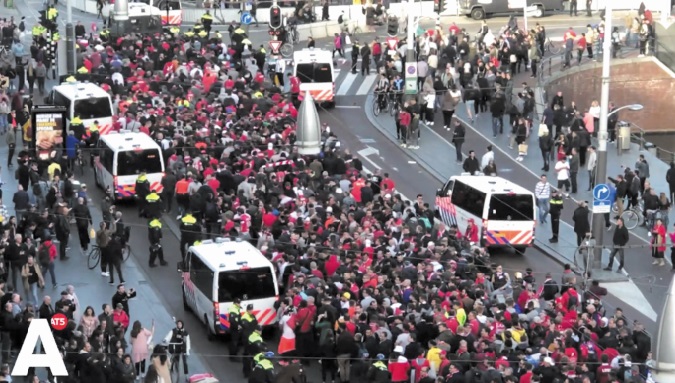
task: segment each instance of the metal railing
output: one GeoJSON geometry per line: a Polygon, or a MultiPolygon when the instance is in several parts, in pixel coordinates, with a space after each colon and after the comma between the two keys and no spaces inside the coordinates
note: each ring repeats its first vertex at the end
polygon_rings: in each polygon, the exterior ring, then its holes
{"type": "Polygon", "coordinates": [[[665,45],[657,38],[655,41],[654,47],[655,57],[662,63],[671,70],[675,72],[675,52],[665,45]]]}
{"type": "Polygon", "coordinates": [[[659,147],[655,145],[651,142],[645,139],[645,130],[641,128],[632,122],[630,122],[631,128],[631,143],[635,143],[639,145],[640,150],[646,150],[651,151],[658,159],[667,163],[675,162],[675,152],[670,151],[659,147]]]}

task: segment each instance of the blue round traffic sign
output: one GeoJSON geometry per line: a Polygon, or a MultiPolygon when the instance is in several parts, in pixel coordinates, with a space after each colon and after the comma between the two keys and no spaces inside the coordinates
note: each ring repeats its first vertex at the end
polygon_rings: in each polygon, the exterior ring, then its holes
{"type": "Polygon", "coordinates": [[[241,19],[240,17],[241,24],[248,25],[252,23],[253,22],[253,18],[250,12],[246,11],[241,14],[241,19]]]}

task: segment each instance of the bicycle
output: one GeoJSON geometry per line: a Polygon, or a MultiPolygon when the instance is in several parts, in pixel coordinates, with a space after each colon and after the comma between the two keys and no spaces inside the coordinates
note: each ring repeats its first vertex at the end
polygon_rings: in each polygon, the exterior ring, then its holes
{"type": "Polygon", "coordinates": [[[593,259],[593,251],[595,247],[596,243],[595,238],[593,238],[591,233],[587,233],[584,239],[580,245],[576,248],[574,255],[574,264],[578,273],[585,276],[585,273],[591,269],[591,263],[593,259]]]}
{"type": "Polygon", "coordinates": [[[544,46],[545,51],[546,51],[554,55],[556,55],[562,52],[562,46],[555,47],[557,46],[552,42],[550,38],[547,37],[545,41],[544,46]]]}
{"type": "MultiPolygon", "coordinates": [[[[646,218],[643,213],[644,209],[643,201],[639,200],[638,204],[629,208],[623,211],[620,216],[624,223],[624,225],[628,230],[632,230],[640,224],[645,223],[646,218]]],[[[618,208],[616,204],[614,204],[612,210],[614,214],[618,214],[618,208]]]]}
{"type": "MultiPolygon", "coordinates": [[[[90,251],[87,257],[87,265],[90,270],[92,270],[97,267],[100,262],[101,258],[101,251],[100,246],[94,245],[90,251]]],[[[122,259],[125,263],[129,258],[131,253],[130,244],[124,244],[122,251],[122,259]]]]}
{"type": "Polygon", "coordinates": [[[388,103],[389,105],[389,112],[392,117],[395,117],[399,112],[401,108],[401,106],[396,94],[394,93],[390,93],[389,97],[390,99],[388,103]]]}
{"type": "Polygon", "coordinates": [[[388,98],[385,92],[381,92],[377,91],[375,93],[376,96],[373,105],[373,112],[375,116],[379,116],[380,112],[388,110],[389,106],[388,98]],[[382,100],[379,99],[382,98],[382,100]]]}

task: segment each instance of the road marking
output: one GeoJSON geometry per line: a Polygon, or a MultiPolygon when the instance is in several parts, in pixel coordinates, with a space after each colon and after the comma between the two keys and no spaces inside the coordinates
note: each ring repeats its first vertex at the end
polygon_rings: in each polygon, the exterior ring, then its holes
{"type": "Polygon", "coordinates": [[[361,143],[368,144],[373,144],[377,142],[373,139],[369,138],[359,138],[359,140],[361,143]]]}
{"type": "Polygon", "coordinates": [[[368,74],[364,79],[364,80],[359,88],[356,93],[356,95],[364,95],[368,94],[371,88],[374,84],[377,79],[377,75],[375,74],[368,74]]]}
{"type": "Polygon", "coordinates": [[[652,321],[656,322],[658,316],[649,302],[646,302],[644,295],[634,282],[631,280],[627,282],[611,282],[603,283],[603,287],[607,289],[609,293],[633,307],[638,308],[640,312],[652,321]]]}
{"type": "Polygon", "coordinates": [[[363,159],[367,161],[378,170],[379,170],[383,169],[372,160],[367,156],[369,156],[374,154],[379,156],[379,150],[369,146],[367,146],[367,147],[357,152],[363,159]]]}
{"type": "Polygon", "coordinates": [[[408,161],[408,164],[417,164],[417,162],[415,161],[408,161]]]}
{"type": "Polygon", "coordinates": [[[361,109],[361,106],[357,106],[353,105],[354,106],[344,105],[336,105],[335,108],[338,109],[361,109]]]}
{"type": "Polygon", "coordinates": [[[336,94],[338,96],[342,96],[347,94],[352,85],[356,79],[358,75],[353,73],[348,73],[344,80],[342,82],[336,94]]]}

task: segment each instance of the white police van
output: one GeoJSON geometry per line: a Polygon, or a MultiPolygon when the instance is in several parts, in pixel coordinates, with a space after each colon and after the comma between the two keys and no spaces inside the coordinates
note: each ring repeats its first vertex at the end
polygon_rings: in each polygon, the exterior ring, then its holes
{"type": "Polygon", "coordinates": [[[89,132],[89,127],[98,121],[99,132],[101,136],[110,133],[113,127],[113,104],[110,95],[104,90],[96,84],[88,83],[73,82],[54,86],[45,100],[47,104],[58,106],[65,107],[67,111],[66,116],[69,127],[71,121],[75,116],[79,116],[87,132],[89,132]]]}
{"type": "Polygon", "coordinates": [[[248,242],[239,240],[233,241],[227,238],[218,238],[214,240],[207,240],[189,248],[184,261],[178,263],[178,271],[182,276],[182,285],[184,309],[192,311],[204,324],[209,339],[228,333],[230,326],[229,309],[235,299],[240,299],[243,311],[249,304],[253,305],[253,313],[261,326],[270,326],[277,322],[276,311],[274,306],[279,296],[279,289],[273,264],[255,247],[248,242]]]}
{"type": "Polygon", "coordinates": [[[161,148],[154,140],[144,133],[124,131],[113,132],[100,138],[96,149],[98,154],[94,168],[96,184],[104,189],[109,188],[116,199],[129,199],[134,197],[136,180],[141,173],[145,173],[150,185],[151,190],[158,192],[162,191],[161,181],[164,175],[165,167],[161,148]]]}

